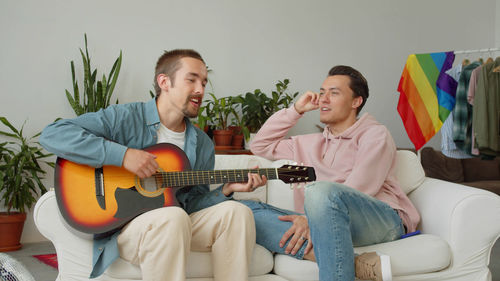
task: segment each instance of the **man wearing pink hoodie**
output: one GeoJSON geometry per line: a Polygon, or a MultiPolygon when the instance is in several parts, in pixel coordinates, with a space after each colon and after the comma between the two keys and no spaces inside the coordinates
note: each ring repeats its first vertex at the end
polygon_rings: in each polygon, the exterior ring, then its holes
{"type": "Polygon", "coordinates": [[[251,145],[251,149],[254,154],[270,159],[292,159],[302,165],[313,166],[316,172],[317,181],[294,191],[295,212],[278,209],[266,204],[244,201],[253,210],[257,231],[257,242],[273,251],[290,255],[300,259],[314,260],[318,263],[321,281],[334,280],[354,280],[355,276],[362,279],[391,280],[389,257],[382,258],[373,253],[361,255],[355,258],[353,247],[362,246],[396,240],[406,233],[415,231],[420,218],[416,209],[400,187],[395,174],[396,156],[396,146],[387,128],[379,123],[368,113],[358,116],[369,95],[367,81],[358,71],[348,66],[335,66],[329,72],[318,93],[308,91],[301,96],[292,107],[277,112],[268,119],[256,136],[251,145]],[[320,110],[320,121],[326,125],[323,133],[302,135],[285,138],[287,133],[305,113],[314,110],[320,110]]]}

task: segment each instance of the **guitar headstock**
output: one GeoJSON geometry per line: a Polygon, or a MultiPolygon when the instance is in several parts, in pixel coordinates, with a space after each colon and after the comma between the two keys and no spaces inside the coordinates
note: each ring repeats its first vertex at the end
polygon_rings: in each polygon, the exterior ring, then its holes
{"type": "Polygon", "coordinates": [[[290,165],[284,165],[277,169],[278,173],[278,178],[286,183],[290,183],[311,182],[316,180],[315,171],[313,167],[302,166],[290,165]]]}

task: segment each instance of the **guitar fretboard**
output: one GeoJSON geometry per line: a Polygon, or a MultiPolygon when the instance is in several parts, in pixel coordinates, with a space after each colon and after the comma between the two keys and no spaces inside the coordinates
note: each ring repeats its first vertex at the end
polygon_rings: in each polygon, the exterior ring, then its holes
{"type": "Polygon", "coordinates": [[[190,171],[168,172],[162,172],[155,175],[157,182],[160,182],[162,187],[175,187],[196,185],[205,184],[217,184],[235,182],[248,182],[248,173],[252,173],[261,175],[265,175],[268,180],[278,179],[277,168],[267,168],[265,169],[249,169],[227,170],[205,171],[190,171]]]}

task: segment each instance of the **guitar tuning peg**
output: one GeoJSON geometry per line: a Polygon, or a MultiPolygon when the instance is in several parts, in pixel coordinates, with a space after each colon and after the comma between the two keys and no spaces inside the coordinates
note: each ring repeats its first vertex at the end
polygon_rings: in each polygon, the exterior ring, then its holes
{"type": "Polygon", "coordinates": [[[294,188],[292,183],[290,183],[289,186],[289,187],[292,191],[294,188]]]}

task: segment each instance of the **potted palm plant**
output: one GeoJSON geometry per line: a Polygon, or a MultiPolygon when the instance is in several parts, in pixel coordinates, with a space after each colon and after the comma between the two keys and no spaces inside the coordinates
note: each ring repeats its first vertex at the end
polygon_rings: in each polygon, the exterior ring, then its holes
{"type": "Polygon", "coordinates": [[[20,130],[16,129],[5,117],[0,117],[0,121],[10,129],[10,132],[0,130],[0,134],[10,140],[5,142],[0,143],[0,197],[1,204],[6,211],[0,213],[0,251],[11,251],[21,248],[20,239],[26,217],[26,213],[36,201],[39,196],[47,191],[44,185],[41,181],[46,172],[41,168],[40,163],[44,162],[53,167],[53,163],[48,162],[41,160],[53,155],[43,152],[37,141],[33,140],[41,134],[39,133],[27,139],[23,134],[24,123],[20,130]]]}

